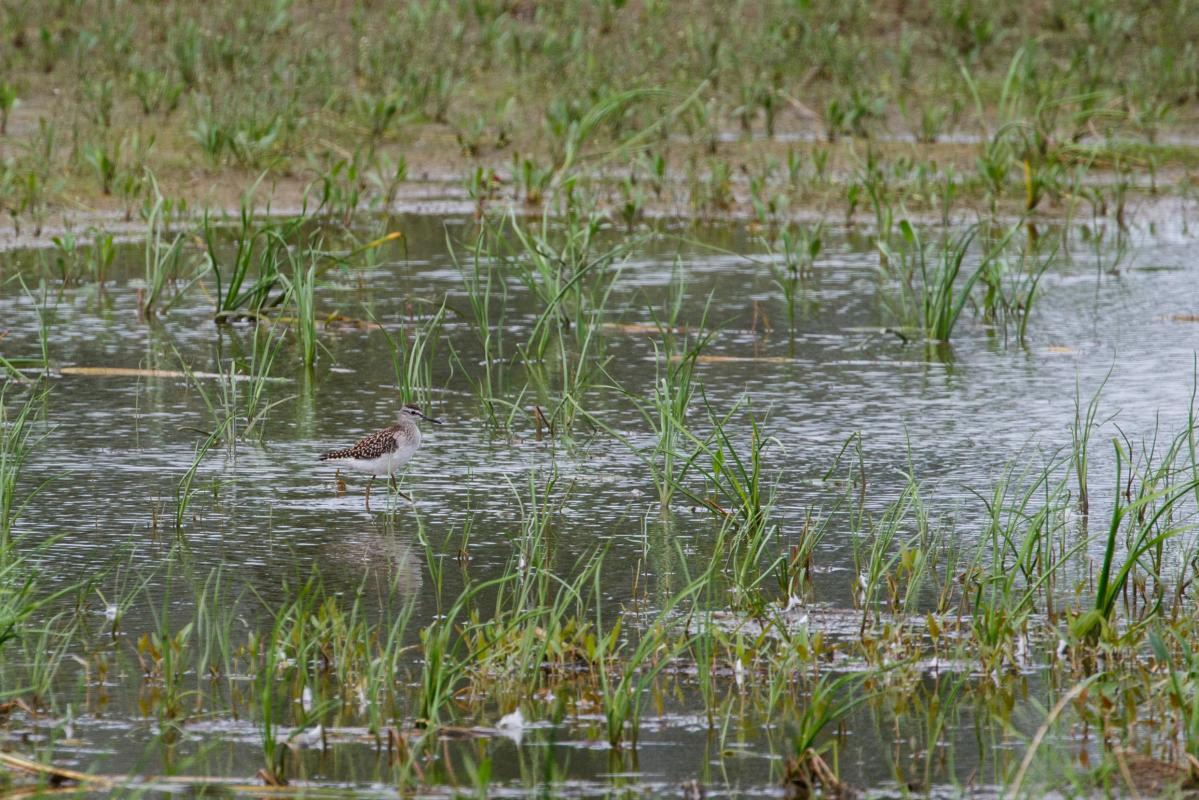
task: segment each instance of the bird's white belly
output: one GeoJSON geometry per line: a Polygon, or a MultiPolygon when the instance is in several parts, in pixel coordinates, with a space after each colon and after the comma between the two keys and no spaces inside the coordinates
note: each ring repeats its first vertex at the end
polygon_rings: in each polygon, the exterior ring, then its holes
{"type": "Polygon", "coordinates": [[[411,457],[412,453],[401,450],[396,452],[387,454],[373,459],[330,459],[335,463],[348,469],[366,474],[379,476],[393,474],[401,470],[411,457]]]}

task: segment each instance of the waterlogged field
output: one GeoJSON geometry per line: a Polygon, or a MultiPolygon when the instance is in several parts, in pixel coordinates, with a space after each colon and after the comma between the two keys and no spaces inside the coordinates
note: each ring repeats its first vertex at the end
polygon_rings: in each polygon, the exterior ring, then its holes
{"type": "Polygon", "coordinates": [[[1199,658],[1193,650],[1199,483],[1195,423],[1199,318],[1194,231],[1199,19],[1188,2],[914,0],[910,2],[615,0],[206,3],[55,0],[0,3],[0,686],[0,792],[6,795],[672,796],[1172,796],[1199,786],[1199,658]],[[317,457],[391,423],[406,402],[439,417],[396,488],[337,470],[317,457]]]}
{"type": "Polygon", "coordinates": [[[11,791],[125,793],[215,790],[247,795],[704,796],[917,795],[1168,794],[1190,785],[1199,743],[1199,660],[1193,653],[1198,467],[1194,421],[1199,294],[1186,208],[1129,230],[1112,223],[858,226],[659,223],[630,230],[592,216],[378,217],[348,229],[312,218],[173,219],[160,201],[135,239],[60,236],[52,248],[7,251],[0,262],[0,345],[4,425],[0,448],[0,755],[11,791]],[[439,417],[394,492],[377,480],[368,510],[361,476],[340,474],[316,457],[391,423],[405,401],[439,417]]]}

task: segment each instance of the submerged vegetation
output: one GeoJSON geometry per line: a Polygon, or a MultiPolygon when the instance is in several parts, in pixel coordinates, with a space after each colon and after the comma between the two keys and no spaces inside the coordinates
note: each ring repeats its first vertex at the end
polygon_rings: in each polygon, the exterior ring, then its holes
{"type": "MultiPolygon", "coordinates": [[[[1189,422],[1160,454],[1118,440],[1116,493],[1094,500],[1110,520],[1080,525],[1073,490],[1080,448],[1052,456],[1041,468],[1011,465],[991,494],[977,497],[988,529],[973,543],[930,518],[924,490],[915,476],[895,502],[875,513],[860,504],[855,462],[832,467],[829,479],[845,493],[828,513],[855,548],[858,567],[844,577],[856,610],[839,611],[810,578],[814,551],[779,538],[777,508],[761,484],[769,470],[757,421],[738,434],[746,408],[683,425],[677,458],[711,460],[716,471],[695,479],[666,477],[680,492],[705,500],[714,512],[704,552],[680,577],[654,590],[636,578],[629,601],[611,607],[610,544],[573,555],[559,552],[552,535],[569,493],[557,476],[530,474],[517,547],[497,577],[477,576],[464,542],[456,588],[444,579],[449,550],[432,540],[427,515],[413,508],[412,518],[441,611],[431,622],[419,620],[398,575],[374,590],[365,581],[350,593],[329,591],[319,573],[287,577],[282,600],[257,599],[229,579],[229,567],[180,573],[121,562],[47,599],[36,573],[21,565],[23,543],[5,538],[3,579],[4,691],[30,720],[66,712],[55,699],[76,655],[86,674],[141,674],[145,712],[154,715],[164,744],[213,713],[251,721],[259,731],[264,766],[258,778],[276,787],[304,777],[303,750],[370,745],[377,754],[376,777],[407,789],[463,780],[455,770],[545,726],[608,742],[616,764],[634,759],[648,707],[658,717],[697,707],[723,750],[732,731],[764,726],[769,750],[783,757],[770,770],[791,796],[842,792],[843,721],[926,732],[892,761],[895,782],[957,783],[956,753],[939,732],[963,714],[991,736],[1010,737],[1005,711],[1034,675],[1054,707],[1045,729],[1096,724],[1097,767],[1078,767],[1067,779],[1079,788],[1102,785],[1110,741],[1137,752],[1168,746],[1192,753],[1190,646],[1196,495],[1195,427],[1189,422]],[[123,615],[136,604],[153,610],[148,630],[126,630],[123,615]],[[33,612],[45,605],[62,609],[34,626],[33,612]],[[89,613],[90,595],[103,599],[101,622],[89,613]],[[187,617],[169,609],[183,596],[187,617]]],[[[986,783],[1036,782],[1017,750],[987,763],[986,783]]],[[[93,788],[107,780],[15,758],[8,765],[93,788]]],[[[20,448],[29,407],[5,429],[20,448]]],[[[175,544],[167,563],[186,565],[185,544],[175,544]]],[[[489,775],[476,762],[472,780],[485,792],[489,775]]],[[[802,536],[820,537],[820,523],[808,522],[802,536]]]]}
{"type": "Polygon", "coordinates": [[[1199,783],[1199,660],[1194,651],[1199,495],[1196,402],[1149,398],[1141,385],[1195,372],[1163,339],[1140,368],[1134,421],[1081,378],[1070,396],[1037,383],[1046,360],[1067,355],[1078,372],[1105,358],[1118,376],[1130,337],[1115,322],[1152,306],[1157,338],[1195,321],[1185,293],[1192,266],[1132,265],[1160,228],[1189,243],[1196,145],[1184,137],[1196,105],[1195,19],[1188,5],[1055,1],[1033,8],[955,0],[888,6],[858,2],[479,2],[214,4],[201,18],[181,3],[69,2],[0,5],[0,198],[18,243],[0,258],[0,789],[154,792],[222,787],[235,794],[571,795],[626,794],[849,796],[860,787],[901,795],[1168,795],[1199,783]],[[314,471],[321,441],[384,423],[402,401],[451,417],[376,514],[359,502],[360,483],[314,471]],[[431,221],[401,214],[429,198],[450,214],[431,221]],[[1021,429],[1044,406],[1062,425],[1021,429]],[[1075,311],[1091,320],[1082,335],[1060,322],[1075,311]]]}
{"type": "MultiPolygon", "coordinates": [[[[609,748],[612,765],[635,770],[647,726],[693,714],[723,756],[747,740],[775,757],[749,794],[782,785],[791,797],[844,793],[861,775],[844,729],[905,732],[880,779],[887,785],[1093,788],[1104,785],[1112,766],[1138,752],[1138,767],[1187,783],[1190,719],[1192,577],[1199,493],[1194,407],[1176,432],[1161,428],[1142,442],[1120,433],[1104,462],[1102,399],[1077,397],[1062,451],[1023,455],[950,515],[913,465],[890,501],[869,489],[869,434],[849,436],[800,515],[779,501],[789,442],[751,394],[729,402],[709,377],[728,302],[694,292],[679,254],[640,324],[628,322],[628,272],[654,242],[719,254],[777,289],[779,253],[741,255],[663,231],[629,239],[597,215],[488,218],[449,235],[450,288],[407,300],[399,323],[371,302],[354,318],[337,288],[407,251],[406,235],[332,227],[305,217],[259,220],[248,207],[228,226],[208,218],[169,237],[159,228],[118,250],[106,268],[156,287],[134,297],[138,329],[174,328],[188,319],[241,340],[212,373],[194,370],[174,345],[172,363],[132,372],[150,382],[177,375],[204,407],[169,500],[150,517],[162,554],[151,562],[126,552],[64,587],[36,565],[56,544],[19,531],[44,484],[22,477],[55,418],[56,397],[42,386],[73,373],[58,358],[51,296],[21,290],[37,324],[26,338],[40,357],[9,359],[3,401],[0,690],[12,728],[99,712],[112,674],[136,681],[140,713],[157,721],[150,749],[167,748],[213,718],[239,721],[238,738],[261,750],[257,784],[311,786],[308,751],[371,750],[371,778],[409,791],[448,785],[486,795],[490,784],[552,787],[565,778],[554,760],[497,773],[495,759],[509,740],[560,734],[609,748]],[[323,370],[347,355],[333,337],[346,328],[383,344],[382,375],[406,402],[452,403],[494,441],[542,440],[548,457],[509,480],[516,514],[503,528],[507,555],[476,564],[478,510],[448,528],[440,510],[393,500],[381,516],[387,539],[410,537],[425,557],[372,555],[366,572],[335,588],[319,563],[293,569],[268,590],[241,582],[234,562],[203,566],[191,553],[232,490],[211,462],[239,463],[280,438],[279,410],[310,402],[323,370]],[[645,516],[631,575],[621,538],[570,546],[563,541],[580,487],[559,473],[559,459],[586,461],[598,441],[628,457],[657,510],[645,516]],[[1063,775],[1058,755],[1078,726],[1099,728],[1085,760],[1063,775]],[[1048,710],[1043,720],[1012,718],[1011,706],[1031,692],[1048,710]],[[985,733],[976,754],[948,733],[967,721],[985,733]],[[629,371],[626,336],[643,337],[648,369],[629,371]],[[411,594],[413,568],[430,582],[424,603],[411,594]],[[1032,760],[988,743],[1028,741],[1032,760]],[[987,770],[969,778],[958,759],[987,770]],[[1115,471],[1092,481],[1097,462],[1115,471]]],[[[1024,346],[1031,288],[1016,302],[1008,287],[1039,282],[1069,233],[1007,228],[967,228],[932,246],[904,219],[893,241],[863,242],[863,255],[874,258],[884,324],[897,315],[906,350],[941,359],[949,342],[986,336],[1020,305],[1013,347],[1024,346]]],[[[67,734],[57,731],[31,760],[15,754],[5,763],[36,778],[96,787],[167,778],[76,774],[50,757],[67,734]]],[[[829,234],[808,228],[780,268],[808,292],[829,234]]],[[[60,267],[35,257],[16,264],[19,277],[49,281],[60,267]]],[[[212,777],[185,769],[194,784],[212,777]]]]}

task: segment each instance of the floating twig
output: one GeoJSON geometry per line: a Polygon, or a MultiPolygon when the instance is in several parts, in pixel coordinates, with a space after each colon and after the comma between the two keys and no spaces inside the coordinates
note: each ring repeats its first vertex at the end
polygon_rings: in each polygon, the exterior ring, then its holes
{"type": "Polygon", "coordinates": [[[231,377],[236,381],[255,381],[259,380],[278,383],[290,383],[292,379],[280,377],[270,377],[207,372],[199,372],[163,369],[116,367],[82,366],[67,366],[52,371],[51,376],[108,377],[116,377],[206,379],[219,380],[231,377]]]}

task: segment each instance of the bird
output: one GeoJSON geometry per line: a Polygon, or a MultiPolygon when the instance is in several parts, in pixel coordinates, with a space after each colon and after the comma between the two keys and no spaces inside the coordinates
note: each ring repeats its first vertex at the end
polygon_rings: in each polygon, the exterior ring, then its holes
{"type": "Polygon", "coordinates": [[[428,416],[415,404],[406,404],[401,408],[399,418],[396,424],[363,437],[349,448],[326,452],[319,457],[320,461],[334,462],[350,469],[370,475],[365,491],[365,502],[368,512],[371,485],[376,476],[388,474],[392,488],[397,488],[395,476],[409,461],[420,446],[422,436],[417,420],[423,420],[440,425],[443,421],[428,416]]]}

